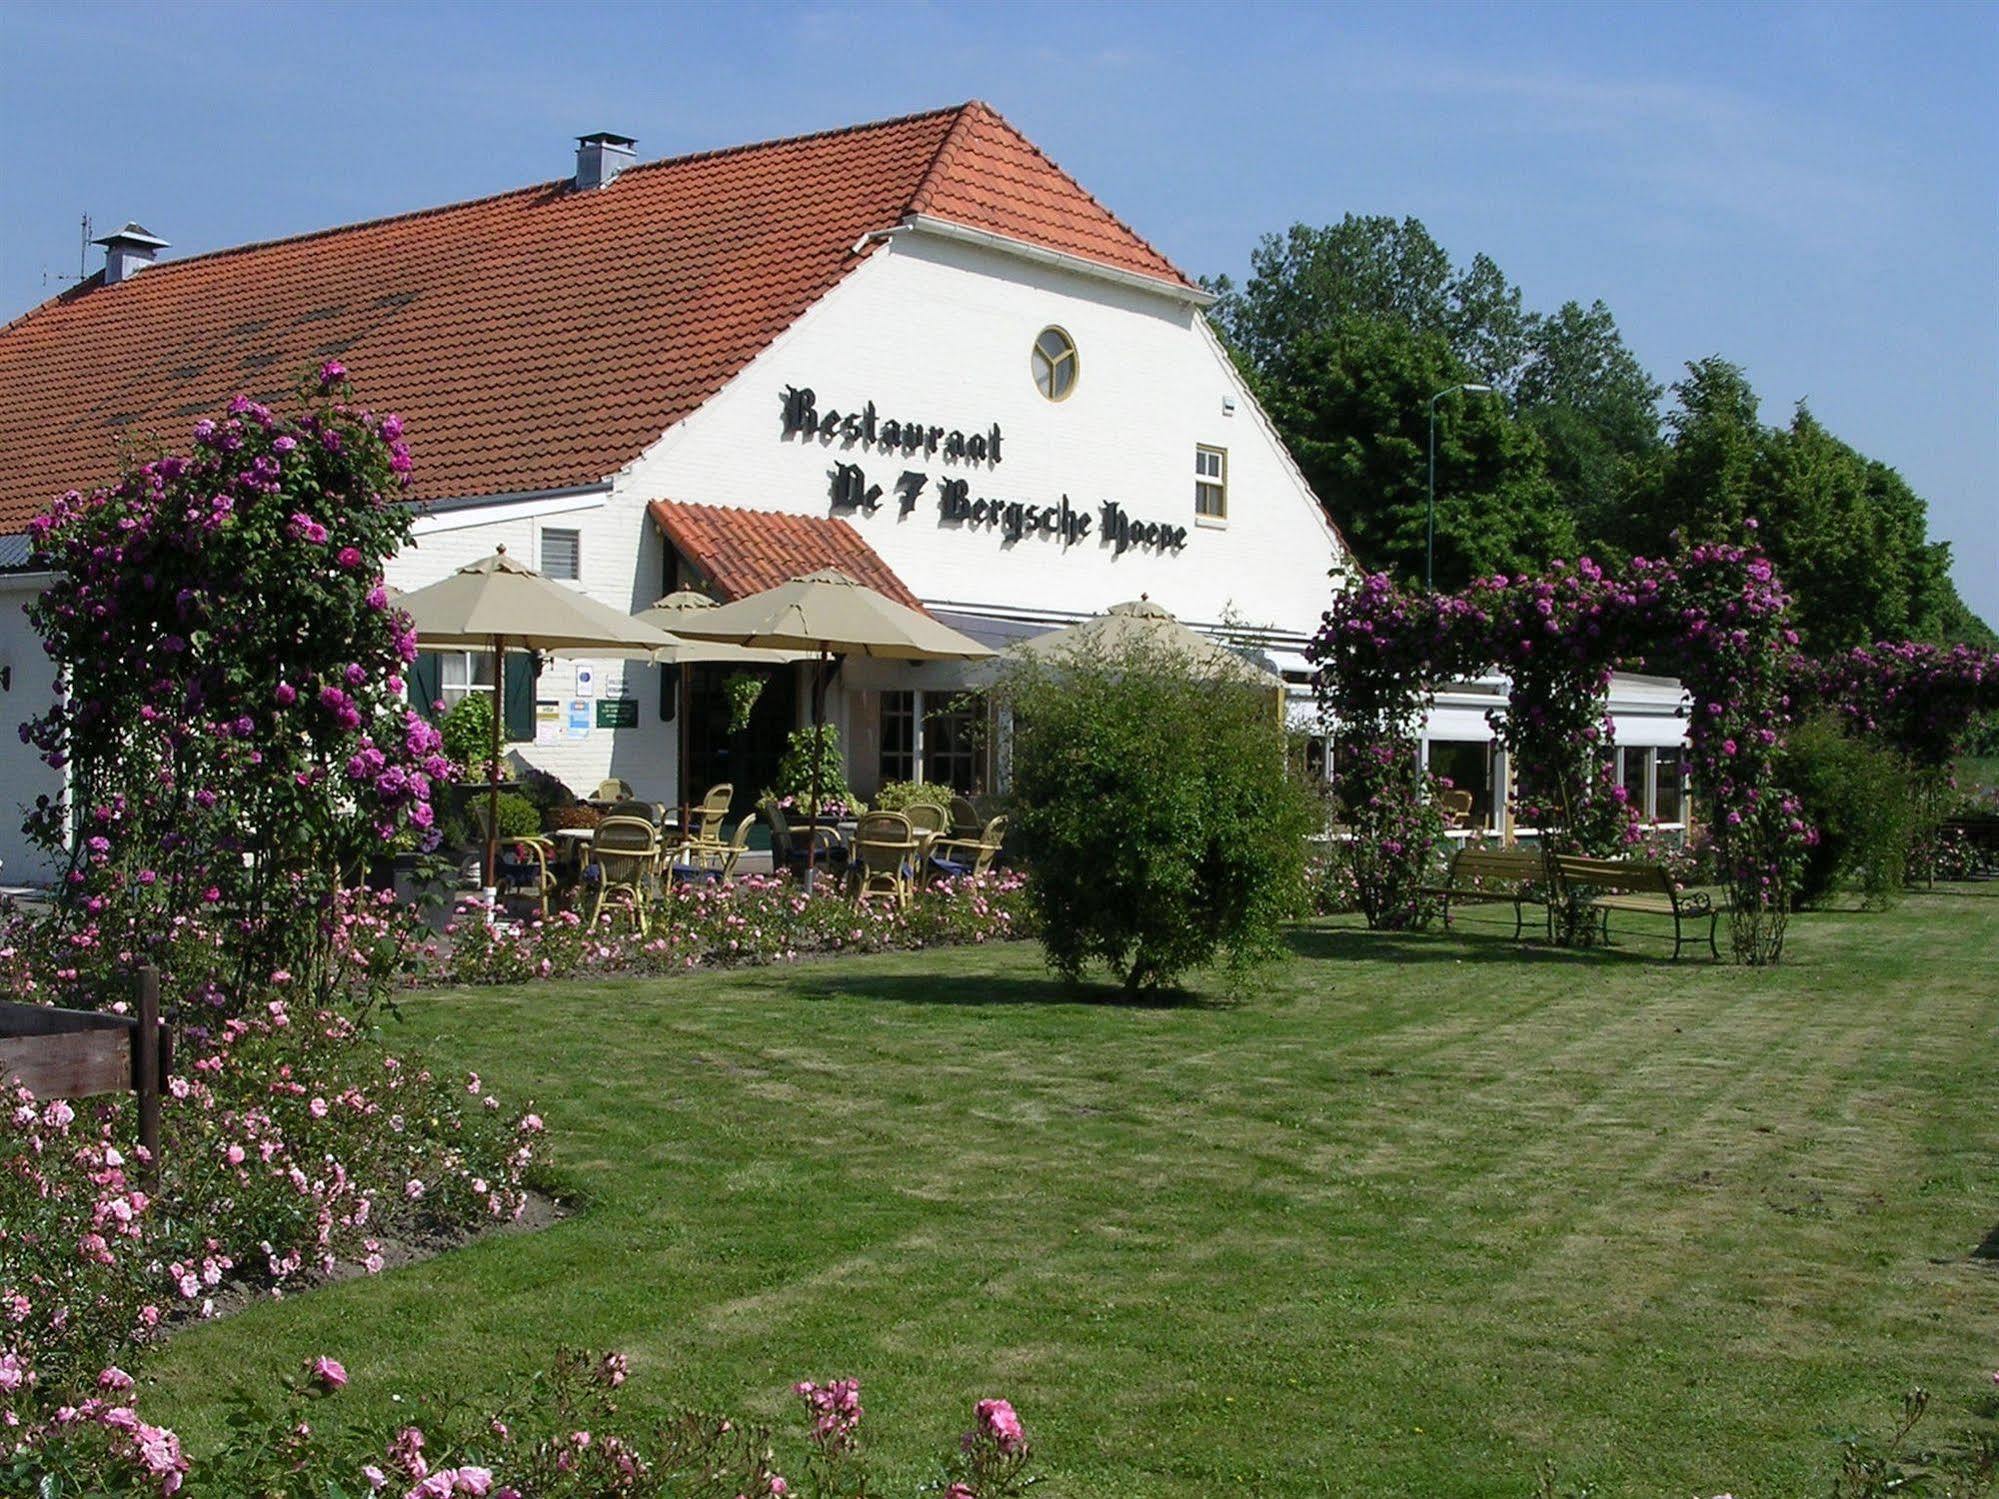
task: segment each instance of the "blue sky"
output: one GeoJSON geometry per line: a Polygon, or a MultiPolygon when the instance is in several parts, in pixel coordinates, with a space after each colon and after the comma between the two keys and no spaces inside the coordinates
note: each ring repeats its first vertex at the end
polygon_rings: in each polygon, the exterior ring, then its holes
{"type": "Polygon", "coordinates": [[[1932,532],[1954,542],[1959,588],[1989,621],[1999,612],[1999,5],[1761,6],[789,5],[694,8],[631,5],[39,6],[8,0],[0,11],[0,318],[43,299],[43,272],[75,272],[78,215],[107,228],[137,218],[183,254],[476,195],[566,173],[574,134],[603,127],[636,135],[647,158],[850,123],[982,96],[1191,273],[1241,272],[1259,233],[1360,211],[1419,216],[1460,261],[1483,249],[1541,306],[1603,297],[1653,373],[1669,382],[1687,360],[1716,352],[1746,365],[1773,421],[1803,398],[1835,432],[1901,469],[1932,504],[1932,532]]]}

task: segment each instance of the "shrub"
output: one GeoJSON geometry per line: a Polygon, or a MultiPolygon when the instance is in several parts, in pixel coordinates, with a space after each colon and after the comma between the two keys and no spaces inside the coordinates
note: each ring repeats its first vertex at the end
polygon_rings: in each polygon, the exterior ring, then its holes
{"type": "Polygon", "coordinates": [[[492,734],[494,723],[492,694],[487,692],[468,692],[444,714],[441,729],[444,753],[460,767],[468,781],[485,781],[488,777],[487,765],[492,755],[492,734]]]}
{"type": "Polygon", "coordinates": [[[886,784],[875,793],[873,804],[876,809],[888,811],[903,811],[914,805],[928,805],[948,810],[955,792],[947,785],[905,781],[886,784]]]}
{"type": "Polygon", "coordinates": [[[603,814],[598,808],[581,804],[575,805],[550,807],[543,812],[544,826],[551,831],[563,829],[593,829],[600,823],[603,814]]]}
{"type": "Polygon", "coordinates": [[[1112,663],[1072,656],[1053,669],[1026,662],[1008,670],[999,693],[1013,715],[1012,763],[1015,825],[1033,878],[1029,887],[1051,966],[1073,981],[1091,962],[1101,962],[1132,991],[1154,988],[1221,955],[1235,974],[1276,949],[1280,925],[1304,898],[1304,837],[1316,821],[1316,804],[1286,765],[1284,732],[1269,691],[1225,669],[1204,672],[1172,654],[1136,649],[1112,663]]]}
{"type": "Polygon", "coordinates": [[[814,790],[814,747],[817,742],[819,811],[827,812],[863,808],[847,786],[837,727],[830,725],[793,730],[780,760],[772,787],[766,792],[786,806],[799,805],[809,809],[814,790]]]}
{"type": "Polygon", "coordinates": [[[1799,798],[1803,816],[1816,834],[1807,851],[1795,897],[1799,906],[1818,906],[1837,893],[1856,893],[1872,908],[1885,908],[1901,890],[1910,854],[1913,812],[1910,772],[1899,757],[1865,738],[1846,732],[1836,719],[1822,714],[1796,727],[1789,736],[1780,773],[1799,798]]]}
{"type": "Polygon", "coordinates": [[[541,815],[532,801],[517,792],[501,792],[497,800],[496,822],[501,839],[534,837],[543,829],[541,815]]]}

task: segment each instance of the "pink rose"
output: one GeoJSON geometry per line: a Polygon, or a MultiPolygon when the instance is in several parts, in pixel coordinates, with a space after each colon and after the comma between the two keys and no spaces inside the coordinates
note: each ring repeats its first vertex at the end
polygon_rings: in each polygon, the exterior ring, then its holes
{"type": "Polygon", "coordinates": [[[309,1373],[329,1392],[338,1390],[348,1384],[348,1376],[343,1366],[335,1360],[324,1356],[320,1356],[313,1359],[308,1366],[309,1373]]]}

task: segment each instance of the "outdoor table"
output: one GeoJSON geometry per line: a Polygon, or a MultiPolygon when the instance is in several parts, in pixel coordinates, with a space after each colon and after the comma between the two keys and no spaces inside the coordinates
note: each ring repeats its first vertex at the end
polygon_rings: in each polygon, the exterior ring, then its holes
{"type": "Polygon", "coordinates": [[[595,835],[594,828],[563,828],[552,831],[551,836],[561,854],[560,863],[565,867],[580,870],[588,861],[588,854],[595,835]]]}

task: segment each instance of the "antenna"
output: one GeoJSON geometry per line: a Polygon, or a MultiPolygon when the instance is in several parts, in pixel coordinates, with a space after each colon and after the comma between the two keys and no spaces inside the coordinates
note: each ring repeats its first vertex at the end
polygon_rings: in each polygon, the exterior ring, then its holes
{"type": "Polygon", "coordinates": [[[73,277],[51,272],[45,267],[42,273],[42,283],[45,287],[52,282],[63,283],[80,283],[88,278],[88,257],[92,234],[92,217],[86,212],[80,218],[79,265],[78,273],[73,277]]]}

